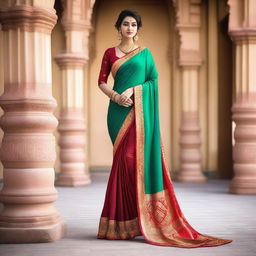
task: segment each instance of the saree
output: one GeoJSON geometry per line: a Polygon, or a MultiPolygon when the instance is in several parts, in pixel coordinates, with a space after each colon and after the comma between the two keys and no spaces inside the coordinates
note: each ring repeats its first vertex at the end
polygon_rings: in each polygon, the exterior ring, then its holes
{"type": "Polygon", "coordinates": [[[151,53],[147,47],[139,47],[135,50],[115,61],[111,68],[111,72],[114,78],[114,90],[120,94],[130,87],[134,87],[134,104],[129,107],[121,106],[110,100],[107,118],[108,130],[113,146],[113,163],[106,192],[105,201],[99,224],[97,238],[114,239],[129,239],[143,234],[144,239],[151,244],[156,245],[190,248],[222,245],[233,241],[199,233],[190,225],[184,216],[177,201],[164,153],[160,130],[158,103],[158,73],[151,53]],[[124,155],[128,156],[124,160],[124,155]]]}

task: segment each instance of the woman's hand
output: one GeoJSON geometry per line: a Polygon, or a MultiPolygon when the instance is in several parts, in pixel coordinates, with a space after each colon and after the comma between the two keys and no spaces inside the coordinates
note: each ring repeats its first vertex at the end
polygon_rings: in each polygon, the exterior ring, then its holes
{"type": "Polygon", "coordinates": [[[119,94],[115,96],[115,99],[114,99],[116,103],[123,106],[128,107],[133,105],[133,101],[129,98],[125,99],[127,100],[123,102],[123,100],[122,96],[119,94]],[[122,102],[124,103],[121,103],[122,102]]]}
{"type": "Polygon", "coordinates": [[[118,102],[120,102],[117,104],[123,105],[127,105],[127,103],[129,107],[130,106],[133,104],[133,99],[132,101],[131,97],[133,94],[133,89],[132,87],[127,89],[120,95],[120,98],[118,102]]]}

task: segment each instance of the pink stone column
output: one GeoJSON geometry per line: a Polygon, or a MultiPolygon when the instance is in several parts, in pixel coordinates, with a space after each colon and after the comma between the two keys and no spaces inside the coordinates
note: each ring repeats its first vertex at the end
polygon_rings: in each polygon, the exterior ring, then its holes
{"type": "Polygon", "coordinates": [[[91,183],[89,172],[86,163],[85,143],[86,127],[84,118],[83,99],[83,85],[84,66],[86,62],[86,59],[80,55],[76,54],[63,54],[54,58],[61,68],[62,76],[62,90],[64,91],[62,101],[62,105],[60,113],[58,130],[60,134],[59,144],[60,148],[60,173],[56,181],[56,185],[61,186],[81,186],[91,183]],[[79,99],[80,97],[80,105],[79,103],[79,99]]]}
{"type": "Polygon", "coordinates": [[[178,1],[173,1],[176,13],[176,28],[180,37],[179,56],[178,62],[180,67],[181,81],[181,108],[180,141],[180,170],[176,180],[182,182],[201,183],[206,181],[206,177],[202,173],[201,160],[202,160],[200,147],[201,145],[199,115],[199,102],[198,98],[199,92],[199,70],[202,63],[201,57],[200,40],[200,32],[201,20],[200,16],[201,0],[193,1],[176,0],[178,1]]]}
{"type": "Polygon", "coordinates": [[[60,105],[61,107],[58,130],[60,134],[59,147],[60,145],[60,173],[56,181],[56,185],[61,186],[81,186],[91,183],[88,165],[88,154],[85,150],[87,127],[85,119],[85,105],[84,98],[85,91],[84,70],[89,57],[89,47],[88,40],[91,27],[91,16],[94,0],[81,0],[75,1],[71,0],[63,1],[63,13],[61,22],[65,33],[66,48],[64,53],[57,55],[55,59],[61,70],[62,76],[61,86],[62,94],[60,105]]]}
{"type": "Polygon", "coordinates": [[[4,206],[0,213],[0,243],[23,243],[48,242],[60,239],[65,234],[65,224],[60,215],[53,204],[57,197],[57,192],[54,186],[54,163],[56,158],[55,145],[55,139],[53,132],[57,125],[57,121],[53,114],[57,101],[52,97],[51,64],[51,51],[50,36],[52,29],[56,22],[56,15],[53,7],[54,1],[42,1],[38,7],[36,1],[26,1],[26,4],[21,4],[25,1],[1,1],[0,20],[3,32],[4,62],[4,92],[0,97],[0,105],[5,112],[0,120],[0,127],[4,132],[0,152],[0,157],[4,167],[3,178],[3,187],[0,193],[0,200],[4,206]]]}
{"type": "Polygon", "coordinates": [[[182,106],[181,120],[180,133],[180,162],[181,166],[180,172],[176,180],[182,182],[201,183],[207,181],[201,170],[201,160],[202,160],[200,148],[201,144],[200,133],[199,119],[198,102],[198,66],[195,62],[194,65],[188,63],[188,59],[186,62],[182,62],[182,90],[182,100],[181,98],[182,106]]]}
{"type": "Polygon", "coordinates": [[[230,12],[229,33],[234,43],[235,59],[234,57],[235,89],[235,97],[232,109],[232,119],[236,124],[234,136],[235,142],[233,148],[234,176],[230,184],[230,192],[237,194],[256,194],[256,1],[252,0],[241,1],[237,0],[229,0],[230,12]]]}

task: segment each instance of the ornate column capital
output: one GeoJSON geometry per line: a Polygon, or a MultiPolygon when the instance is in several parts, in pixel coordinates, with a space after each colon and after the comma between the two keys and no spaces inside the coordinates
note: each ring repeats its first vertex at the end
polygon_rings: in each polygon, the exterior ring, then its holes
{"type": "Polygon", "coordinates": [[[236,0],[228,0],[228,5],[230,9],[229,28],[229,33],[232,40],[236,43],[245,42],[252,43],[256,43],[256,21],[255,14],[254,10],[256,9],[256,2],[253,0],[238,1],[236,0]]]}
{"type": "Polygon", "coordinates": [[[2,25],[2,30],[6,30],[15,29],[19,28],[24,31],[36,32],[36,31],[45,33],[50,34],[53,28],[56,23],[57,18],[55,10],[52,8],[47,8],[39,6],[19,5],[10,6],[5,6],[0,9],[0,22],[2,25]]]}
{"type": "Polygon", "coordinates": [[[66,44],[66,53],[78,53],[86,58],[87,61],[88,57],[88,39],[91,28],[91,17],[93,6],[95,0],[62,0],[63,11],[63,15],[61,19],[61,23],[65,32],[66,44]]]}
{"type": "Polygon", "coordinates": [[[57,55],[54,59],[59,66],[60,68],[65,69],[80,69],[84,68],[84,67],[88,60],[89,59],[82,56],[80,55],[82,54],[72,53],[65,53],[57,55]]]}
{"type": "Polygon", "coordinates": [[[90,21],[93,7],[95,0],[62,0],[62,5],[64,9],[62,20],[62,25],[69,24],[74,24],[89,25],[90,27],[90,21]]]}
{"type": "Polygon", "coordinates": [[[200,15],[201,11],[200,8],[201,0],[173,0],[173,4],[175,8],[176,16],[176,29],[178,32],[180,38],[179,61],[179,66],[201,66],[202,60],[200,50],[200,32],[201,20],[200,15]]]}

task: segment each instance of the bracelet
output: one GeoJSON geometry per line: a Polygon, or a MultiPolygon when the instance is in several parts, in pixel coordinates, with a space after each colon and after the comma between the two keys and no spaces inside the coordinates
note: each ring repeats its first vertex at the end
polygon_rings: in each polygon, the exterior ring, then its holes
{"type": "Polygon", "coordinates": [[[115,94],[112,98],[113,101],[116,102],[115,99],[115,98],[118,94],[119,93],[115,93],[115,94]]]}
{"type": "Polygon", "coordinates": [[[113,93],[116,91],[112,90],[109,96],[110,99],[112,99],[113,93]]]}
{"type": "Polygon", "coordinates": [[[114,101],[114,98],[117,94],[117,92],[114,92],[111,97],[111,100],[114,101]]]}
{"type": "Polygon", "coordinates": [[[113,91],[110,97],[110,98],[113,102],[115,97],[118,93],[117,92],[113,90],[113,91]]]}
{"type": "Polygon", "coordinates": [[[116,91],[112,90],[109,96],[110,99],[112,100],[113,95],[116,94],[116,91]]]}

